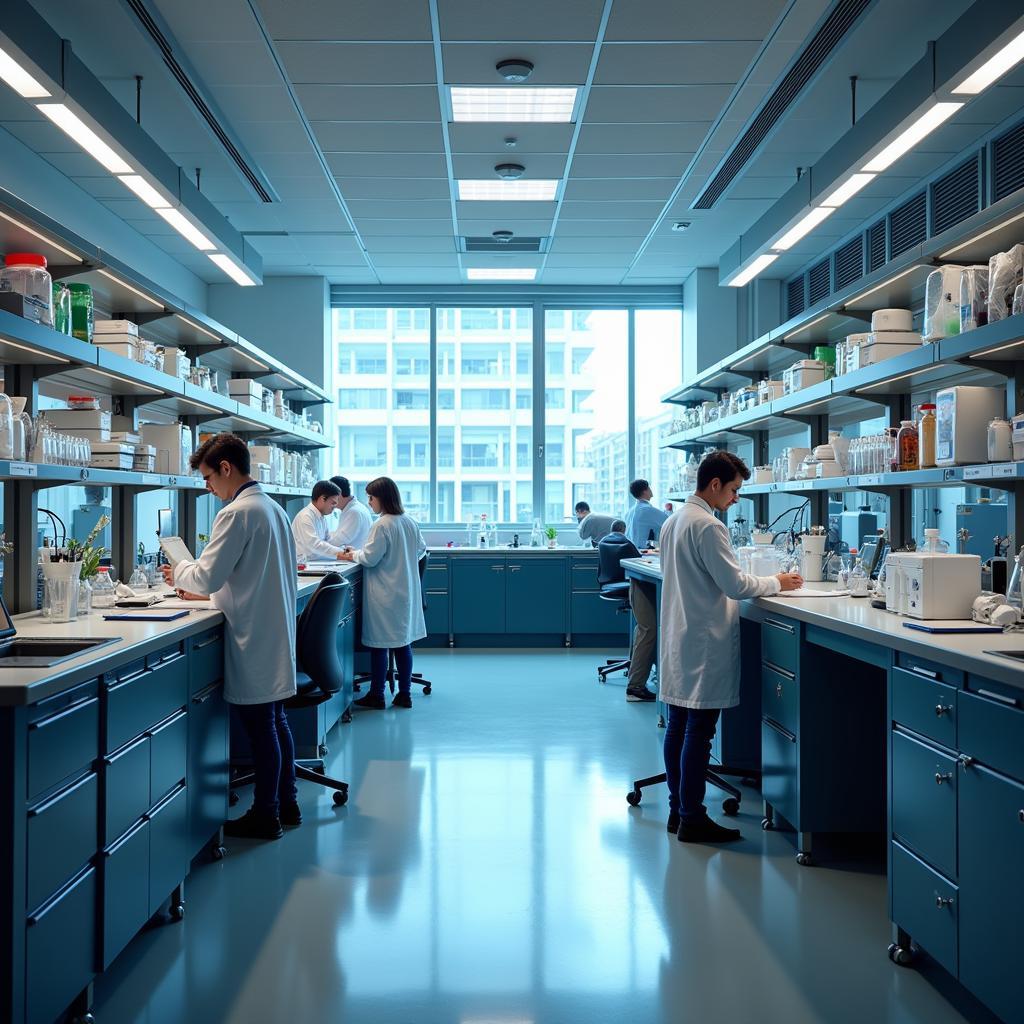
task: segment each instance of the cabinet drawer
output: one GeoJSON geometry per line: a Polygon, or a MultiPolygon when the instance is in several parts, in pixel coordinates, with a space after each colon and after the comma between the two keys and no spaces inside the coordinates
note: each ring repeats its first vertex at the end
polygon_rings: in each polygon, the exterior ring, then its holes
{"type": "Polygon", "coordinates": [[[762,794],[765,801],[770,804],[793,826],[799,828],[799,801],[798,748],[795,736],[776,724],[762,719],[762,794]]]}
{"type": "Polygon", "coordinates": [[[154,805],[186,776],[188,734],[187,715],[184,711],[180,711],[153,729],[150,734],[150,786],[148,807],[154,805]]]}
{"type": "Polygon", "coordinates": [[[101,969],[106,970],[121,951],[148,920],[149,880],[149,821],[143,820],[103,854],[102,901],[102,936],[101,969]]]}
{"type": "Polygon", "coordinates": [[[227,816],[229,777],[228,750],[228,710],[223,698],[221,685],[217,684],[193,697],[187,717],[188,739],[188,794],[190,839],[189,853],[192,857],[218,830],[227,816]]]}
{"type": "Polygon", "coordinates": [[[28,724],[27,756],[28,760],[27,785],[27,799],[32,799],[78,771],[90,768],[99,753],[99,701],[97,695],[97,684],[93,682],[72,692],[70,700],[65,699],[70,695],[62,694],[59,699],[44,702],[32,710],[34,720],[28,724]]]}
{"type": "Polygon", "coordinates": [[[893,843],[891,890],[894,922],[912,936],[914,940],[953,975],[957,974],[957,935],[958,891],[956,887],[897,843],[893,843]]]}
{"type": "Polygon", "coordinates": [[[217,628],[192,639],[189,657],[189,696],[223,679],[224,663],[224,640],[222,628],[217,628]]]}
{"type": "Polygon", "coordinates": [[[892,736],[892,784],[891,815],[893,835],[927,861],[951,878],[956,878],[957,770],[955,759],[908,736],[895,732],[892,736]]]}
{"type": "Polygon", "coordinates": [[[154,655],[147,659],[148,664],[138,661],[108,678],[106,706],[106,751],[115,750],[159,722],[186,704],[188,684],[188,660],[177,647],[162,656],[154,655]]]}
{"type": "Polygon", "coordinates": [[[187,875],[191,856],[188,826],[186,786],[182,785],[148,814],[150,831],[149,916],[155,913],[163,902],[187,875]]]}
{"type": "Polygon", "coordinates": [[[448,590],[448,561],[436,562],[432,559],[427,565],[424,571],[423,581],[424,589],[443,590],[448,590]]]}
{"type": "Polygon", "coordinates": [[[585,564],[574,563],[572,567],[572,588],[573,592],[588,591],[598,591],[600,587],[597,577],[598,573],[598,568],[595,562],[583,563],[585,564]]]}
{"type": "Polygon", "coordinates": [[[897,652],[895,662],[896,666],[933,680],[955,686],[963,685],[964,675],[963,671],[915,655],[897,652]]]}
{"type": "Polygon", "coordinates": [[[104,845],[112,843],[142,817],[151,805],[150,794],[151,763],[150,754],[150,737],[143,736],[119,752],[105,759],[104,780],[104,845]]]}
{"type": "Polygon", "coordinates": [[[762,714],[782,726],[792,734],[798,735],[799,711],[799,697],[797,679],[792,673],[764,664],[762,668],[762,714]]]}
{"type": "Polygon", "coordinates": [[[968,690],[958,693],[958,733],[959,749],[965,754],[1016,779],[1024,781],[1024,691],[971,677],[968,682],[968,690]]]}
{"type": "Polygon", "coordinates": [[[797,673],[799,644],[798,623],[768,615],[761,623],[762,658],[773,665],[793,673],[797,673]]]}
{"type": "Polygon", "coordinates": [[[447,592],[432,592],[428,591],[425,595],[425,623],[428,635],[446,635],[450,632],[449,623],[449,596],[447,592]]]}
{"type": "Polygon", "coordinates": [[[68,887],[28,919],[26,934],[26,1021],[55,1021],[71,1002],[93,979],[96,960],[95,943],[96,929],[97,881],[95,869],[91,867],[79,875],[68,887]]]}
{"type": "Polygon", "coordinates": [[[26,910],[38,907],[86,865],[97,850],[98,780],[93,771],[71,786],[28,811],[27,832],[27,875],[26,910]]]}
{"type": "Polygon", "coordinates": [[[951,748],[956,748],[957,740],[957,689],[911,670],[893,668],[891,677],[892,713],[893,720],[909,729],[927,736],[951,748]]]}

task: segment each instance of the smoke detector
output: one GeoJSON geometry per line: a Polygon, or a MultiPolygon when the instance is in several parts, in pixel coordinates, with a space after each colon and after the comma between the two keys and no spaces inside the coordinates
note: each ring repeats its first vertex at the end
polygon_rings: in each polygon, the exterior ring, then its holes
{"type": "Polygon", "coordinates": [[[690,228],[692,222],[686,221],[679,221],[672,224],[671,230],[675,232],[681,232],[690,228]]]}
{"type": "Polygon", "coordinates": [[[496,69],[500,76],[510,83],[520,83],[528,79],[534,68],[533,62],[522,59],[508,59],[497,62],[496,69]]]}
{"type": "Polygon", "coordinates": [[[504,230],[497,230],[492,233],[492,237],[498,242],[504,244],[510,243],[514,239],[514,234],[512,231],[504,230]]]}
{"type": "Polygon", "coordinates": [[[495,166],[494,170],[499,177],[506,180],[515,180],[521,178],[525,171],[525,166],[515,163],[503,163],[495,166]]]}

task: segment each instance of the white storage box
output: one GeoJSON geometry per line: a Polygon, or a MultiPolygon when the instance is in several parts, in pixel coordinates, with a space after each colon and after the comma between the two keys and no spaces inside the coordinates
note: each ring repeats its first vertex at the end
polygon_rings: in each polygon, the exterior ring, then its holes
{"type": "Polygon", "coordinates": [[[187,379],[191,370],[191,361],[181,349],[170,347],[163,349],[162,364],[163,372],[182,379],[187,379]]]}
{"type": "Polygon", "coordinates": [[[960,319],[960,277],[962,268],[957,266],[944,265],[929,273],[926,282],[926,293],[924,319],[922,338],[924,342],[932,342],[945,337],[954,336],[959,333],[960,319]]]}
{"type": "Polygon", "coordinates": [[[111,412],[100,410],[47,410],[43,413],[48,422],[57,429],[63,432],[104,442],[110,440],[111,422],[111,412]]]}
{"type": "Polygon", "coordinates": [[[844,470],[840,463],[834,460],[829,461],[821,461],[816,464],[816,476],[818,479],[827,478],[834,478],[844,475],[844,470]]]}
{"type": "Polygon", "coordinates": [[[115,442],[137,446],[142,442],[141,434],[134,432],[119,431],[111,429],[109,440],[115,442]]]}
{"type": "Polygon", "coordinates": [[[920,349],[919,336],[911,332],[888,331],[867,335],[866,340],[852,350],[853,370],[876,364],[889,358],[920,349]]]}
{"type": "Polygon", "coordinates": [[[787,395],[804,389],[815,384],[820,383],[826,379],[826,367],[823,362],[816,360],[801,360],[784,370],[783,375],[784,388],[787,395]]]}
{"type": "Polygon", "coordinates": [[[124,335],[112,335],[94,336],[93,344],[107,351],[138,362],[140,357],[139,339],[124,335]]]}
{"type": "Polygon", "coordinates": [[[871,325],[872,332],[889,331],[912,331],[912,314],[910,310],[900,309],[883,309],[872,312],[871,325]]]}
{"type": "Polygon", "coordinates": [[[125,319],[95,319],[93,333],[105,335],[126,335],[138,338],[138,326],[135,322],[125,319]]]}
{"type": "Polygon", "coordinates": [[[239,397],[245,395],[257,399],[262,403],[262,398],[264,389],[263,386],[254,380],[243,378],[232,378],[228,383],[228,394],[241,400],[239,397]]]}
{"type": "Polygon", "coordinates": [[[155,447],[148,445],[139,445],[135,448],[132,469],[138,472],[146,472],[150,473],[155,471],[156,451],[155,447]]]}
{"type": "Polygon", "coordinates": [[[936,466],[983,464],[988,462],[987,432],[990,421],[1005,414],[1005,394],[1003,389],[973,386],[955,386],[939,391],[936,396],[936,466]]]}
{"type": "Polygon", "coordinates": [[[134,453],[134,447],[129,445],[114,443],[99,443],[93,445],[90,463],[92,467],[122,470],[129,470],[133,469],[134,453]]]}
{"type": "Polygon", "coordinates": [[[142,444],[152,446],[155,450],[155,472],[173,475],[192,475],[188,462],[193,449],[192,430],[180,424],[161,425],[157,424],[143,424],[142,429],[142,444]]]}

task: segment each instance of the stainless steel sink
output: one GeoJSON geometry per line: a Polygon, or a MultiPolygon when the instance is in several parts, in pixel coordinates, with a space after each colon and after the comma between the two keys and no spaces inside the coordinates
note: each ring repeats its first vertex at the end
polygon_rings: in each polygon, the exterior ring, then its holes
{"type": "Polygon", "coordinates": [[[987,650],[982,653],[1009,658],[1020,661],[1024,661],[1024,650],[1008,650],[1004,651],[1000,650],[987,650]]]}
{"type": "Polygon", "coordinates": [[[0,644],[0,668],[48,667],[115,642],[120,638],[18,638],[0,644]]]}

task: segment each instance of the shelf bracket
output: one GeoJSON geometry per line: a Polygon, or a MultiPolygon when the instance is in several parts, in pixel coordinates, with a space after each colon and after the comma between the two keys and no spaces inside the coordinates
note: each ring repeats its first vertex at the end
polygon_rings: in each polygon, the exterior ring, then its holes
{"type": "Polygon", "coordinates": [[[170,317],[174,315],[171,311],[164,310],[157,312],[131,312],[117,311],[112,314],[112,319],[123,319],[131,321],[140,326],[144,326],[150,323],[170,317]]]}
{"type": "Polygon", "coordinates": [[[60,280],[85,274],[101,268],[104,264],[94,261],[87,262],[83,261],[82,263],[74,264],[49,264],[46,269],[53,280],[60,280]]]}

